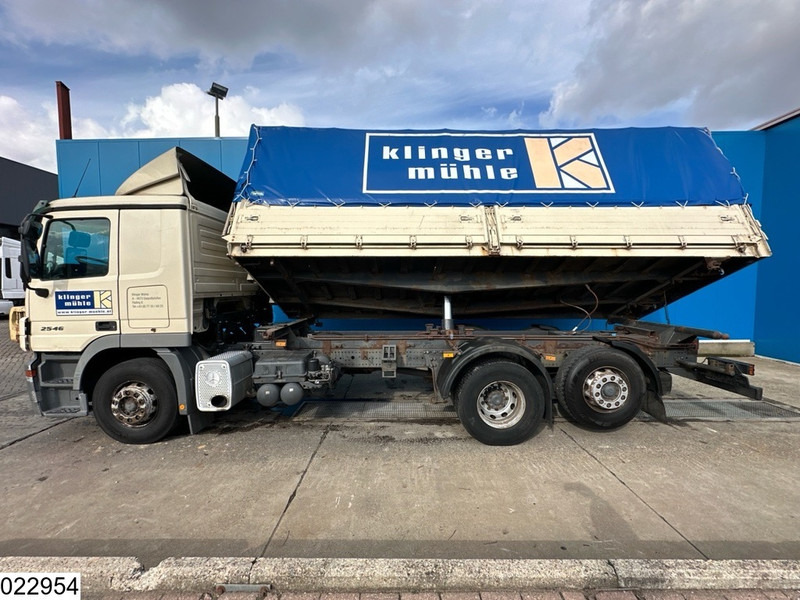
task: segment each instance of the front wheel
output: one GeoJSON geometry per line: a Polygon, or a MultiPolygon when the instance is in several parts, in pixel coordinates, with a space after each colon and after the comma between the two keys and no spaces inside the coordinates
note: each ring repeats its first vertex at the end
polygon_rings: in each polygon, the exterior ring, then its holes
{"type": "Polygon", "coordinates": [[[141,358],[126,361],[114,366],[101,376],[92,394],[93,413],[101,429],[112,438],[123,443],[144,444],[157,442],[167,435],[175,424],[178,413],[176,389],[169,371],[162,361],[154,358],[141,358]]]}
{"type": "Polygon", "coordinates": [[[494,360],[484,362],[472,367],[461,380],[454,395],[457,413],[462,424],[473,437],[484,444],[505,446],[518,444],[530,438],[536,431],[544,415],[545,401],[541,386],[531,372],[519,364],[504,360],[494,360]]]}

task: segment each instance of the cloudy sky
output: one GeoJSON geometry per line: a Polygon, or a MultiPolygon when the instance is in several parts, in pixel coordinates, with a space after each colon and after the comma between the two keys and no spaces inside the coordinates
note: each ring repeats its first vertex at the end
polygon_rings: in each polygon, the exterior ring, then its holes
{"type": "Polygon", "coordinates": [[[673,125],[707,126],[713,129],[746,129],[800,106],[800,0],[0,0],[0,156],[54,171],[57,128],[54,81],[61,80],[71,89],[74,138],[212,136],[214,101],[204,93],[213,80],[230,87],[229,97],[220,104],[222,136],[245,136],[251,123],[366,128],[446,128],[495,129],[673,125]]]}

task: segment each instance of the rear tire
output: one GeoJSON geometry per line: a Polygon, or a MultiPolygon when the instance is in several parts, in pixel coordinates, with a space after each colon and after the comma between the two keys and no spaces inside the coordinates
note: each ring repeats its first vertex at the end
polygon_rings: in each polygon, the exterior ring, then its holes
{"type": "Polygon", "coordinates": [[[626,424],[638,414],[647,391],[644,375],[638,363],[631,357],[622,351],[604,346],[588,346],[571,353],[558,372],[556,378],[556,393],[559,407],[569,418],[582,425],[602,429],[612,429],[626,424]]]}
{"type": "Polygon", "coordinates": [[[490,360],[471,367],[460,381],[454,395],[457,413],[463,426],[476,440],[488,445],[508,446],[521,443],[533,436],[542,420],[545,409],[545,398],[540,384],[529,370],[519,364],[504,360],[490,360]]]}
{"type": "Polygon", "coordinates": [[[161,441],[172,429],[178,417],[177,394],[171,375],[163,362],[154,358],[140,358],[123,362],[111,368],[101,376],[92,394],[93,411],[98,424],[105,433],[119,442],[133,444],[146,444],[161,441]]]}

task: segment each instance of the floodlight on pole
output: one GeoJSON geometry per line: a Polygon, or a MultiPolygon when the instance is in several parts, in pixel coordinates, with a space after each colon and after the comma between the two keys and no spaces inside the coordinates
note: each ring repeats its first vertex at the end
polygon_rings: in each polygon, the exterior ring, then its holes
{"type": "Polygon", "coordinates": [[[217,83],[213,82],[210,89],[205,93],[215,98],[215,137],[220,137],[219,101],[225,98],[228,92],[228,88],[217,83]]]}

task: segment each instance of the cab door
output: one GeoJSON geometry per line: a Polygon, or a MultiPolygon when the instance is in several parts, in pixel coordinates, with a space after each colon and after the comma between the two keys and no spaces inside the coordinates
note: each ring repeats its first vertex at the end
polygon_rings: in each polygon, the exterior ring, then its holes
{"type": "MultiPolygon", "coordinates": [[[[95,339],[108,336],[119,336],[118,261],[116,244],[119,215],[119,210],[109,210],[99,214],[90,215],[82,211],[68,211],[53,213],[53,218],[45,219],[37,267],[31,278],[27,312],[30,324],[31,350],[38,351],[79,352],[95,339]]],[[[117,345],[117,340],[112,340],[109,345],[117,345]]]]}

